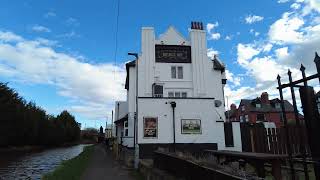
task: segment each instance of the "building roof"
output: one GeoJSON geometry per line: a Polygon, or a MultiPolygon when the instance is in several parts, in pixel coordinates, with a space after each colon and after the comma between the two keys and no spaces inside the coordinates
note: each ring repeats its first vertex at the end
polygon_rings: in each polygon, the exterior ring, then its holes
{"type": "Polygon", "coordinates": [[[225,67],[223,63],[220,62],[220,59],[219,61],[216,55],[215,55],[212,61],[213,61],[213,68],[216,70],[221,70],[219,71],[224,72],[225,71],[225,67]]]}
{"type": "MultiPolygon", "coordinates": [[[[270,100],[270,104],[261,103],[261,101],[260,97],[258,97],[254,99],[242,99],[239,106],[245,105],[243,106],[248,107],[250,108],[246,109],[251,112],[281,112],[281,108],[276,108],[276,104],[281,102],[280,101],[278,98],[277,98],[270,100]],[[256,105],[257,104],[261,104],[261,107],[257,108],[256,105]]],[[[285,100],[284,99],[284,103],[285,111],[288,112],[293,112],[294,110],[293,106],[289,101],[285,100]]]]}
{"type": "Polygon", "coordinates": [[[125,116],[113,122],[116,124],[118,124],[127,120],[128,120],[128,114],[125,115],[125,116]]]}
{"type": "Polygon", "coordinates": [[[125,85],[125,89],[129,90],[129,68],[131,67],[135,67],[135,60],[131,61],[127,63],[126,64],[126,76],[125,85]]]}

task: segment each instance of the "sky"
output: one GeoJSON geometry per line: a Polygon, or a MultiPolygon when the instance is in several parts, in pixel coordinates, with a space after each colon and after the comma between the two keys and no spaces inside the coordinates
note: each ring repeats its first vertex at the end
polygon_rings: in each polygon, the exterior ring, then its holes
{"type": "MultiPolygon", "coordinates": [[[[316,51],[320,52],[320,0],[270,0],[266,1],[246,0],[241,1],[237,0],[214,1],[210,0],[187,0],[183,1],[163,0],[159,1],[137,0],[133,1],[121,0],[64,1],[34,0],[2,0],[0,8],[0,81],[5,82],[27,100],[32,101],[46,110],[48,114],[56,115],[63,110],[69,110],[82,125],[83,128],[105,126],[106,121],[111,122],[111,114],[115,100],[125,100],[126,92],[124,88],[125,74],[124,64],[133,58],[127,56],[128,51],[140,53],[141,33],[141,27],[150,26],[155,27],[156,37],[165,32],[171,24],[187,38],[191,21],[200,21],[204,23],[207,33],[208,56],[212,57],[215,53],[226,66],[227,83],[225,90],[229,105],[233,103],[239,104],[240,99],[255,98],[265,91],[269,93],[270,99],[278,97],[276,77],[279,73],[283,82],[287,82],[287,70],[291,69],[294,79],[302,78],[299,70],[301,62],[307,69],[307,74],[315,73],[315,67],[313,61],[316,51]]],[[[285,99],[290,99],[290,94],[285,90],[284,95],[285,99]]],[[[318,82],[310,82],[318,88],[318,82]]]]}

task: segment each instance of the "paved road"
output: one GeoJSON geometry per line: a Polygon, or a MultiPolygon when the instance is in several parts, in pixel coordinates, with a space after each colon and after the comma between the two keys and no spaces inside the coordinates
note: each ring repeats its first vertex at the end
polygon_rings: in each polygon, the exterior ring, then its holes
{"type": "Polygon", "coordinates": [[[114,159],[110,151],[105,151],[104,146],[102,145],[98,145],[94,147],[94,151],[93,153],[87,169],[85,171],[81,179],[82,180],[134,180],[134,178],[130,177],[129,172],[130,174],[130,170],[126,169],[125,166],[122,165],[114,159]]]}

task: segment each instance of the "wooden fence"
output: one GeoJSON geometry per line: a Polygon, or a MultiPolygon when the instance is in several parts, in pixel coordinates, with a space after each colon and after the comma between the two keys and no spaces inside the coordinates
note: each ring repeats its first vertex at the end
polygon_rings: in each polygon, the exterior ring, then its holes
{"type": "Polygon", "coordinates": [[[300,155],[303,150],[310,156],[310,151],[308,143],[307,138],[306,130],[304,126],[298,127],[293,125],[287,127],[288,132],[289,136],[289,147],[287,147],[287,143],[286,139],[285,128],[284,127],[278,128],[265,128],[263,124],[259,123],[258,124],[254,124],[240,123],[241,132],[242,146],[242,150],[246,152],[256,152],[278,154],[288,154],[288,148],[291,148],[293,155],[300,155]]]}

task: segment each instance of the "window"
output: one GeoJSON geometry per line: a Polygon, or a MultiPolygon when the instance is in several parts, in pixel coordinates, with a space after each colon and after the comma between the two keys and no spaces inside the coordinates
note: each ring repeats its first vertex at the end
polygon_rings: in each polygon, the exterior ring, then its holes
{"type": "Polygon", "coordinates": [[[281,105],[280,107],[280,103],[276,103],[275,106],[277,109],[280,109],[281,105]]]}
{"type": "Polygon", "coordinates": [[[153,97],[163,97],[163,86],[161,85],[154,84],[153,87],[153,97]]]}
{"type": "Polygon", "coordinates": [[[249,122],[249,116],[247,115],[245,115],[245,122],[249,122]]]}
{"type": "Polygon", "coordinates": [[[183,79],[183,67],[181,66],[171,66],[171,78],[176,79],[176,78],[181,79],[183,79]]]}
{"type": "Polygon", "coordinates": [[[124,121],[124,136],[128,136],[128,121],[124,121]]]}
{"type": "Polygon", "coordinates": [[[265,121],[265,115],[263,114],[257,114],[257,121],[265,121]]]}
{"type": "Polygon", "coordinates": [[[261,108],[261,104],[259,103],[257,103],[256,106],[256,108],[261,108]]]}
{"type": "Polygon", "coordinates": [[[171,78],[176,79],[176,68],[177,67],[173,66],[171,68],[171,78]]]}
{"type": "Polygon", "coordinates": [[[178,68],[178,79],[183,79],[183,68],[184,67],[180,66],[178,68]]]}
{"type": "Polygon", "coordinates": [[[187,98],[187,92],[182,92],[178,91],[172,92],[174,91],[170,91],[169,93],[168,91],[168,97],[173,98],[187,98]]]}
{"type": "Polygon", "coordinates": [[[241,111],[245,111],[245,106],[243,106],[245,105],[241,106],[241,111]]]}
{"type": "Polygon", "coordinates": [[[187,92],[182,92],[181,95],[182,98],[186,98],[187,96],[187,92]]]}

